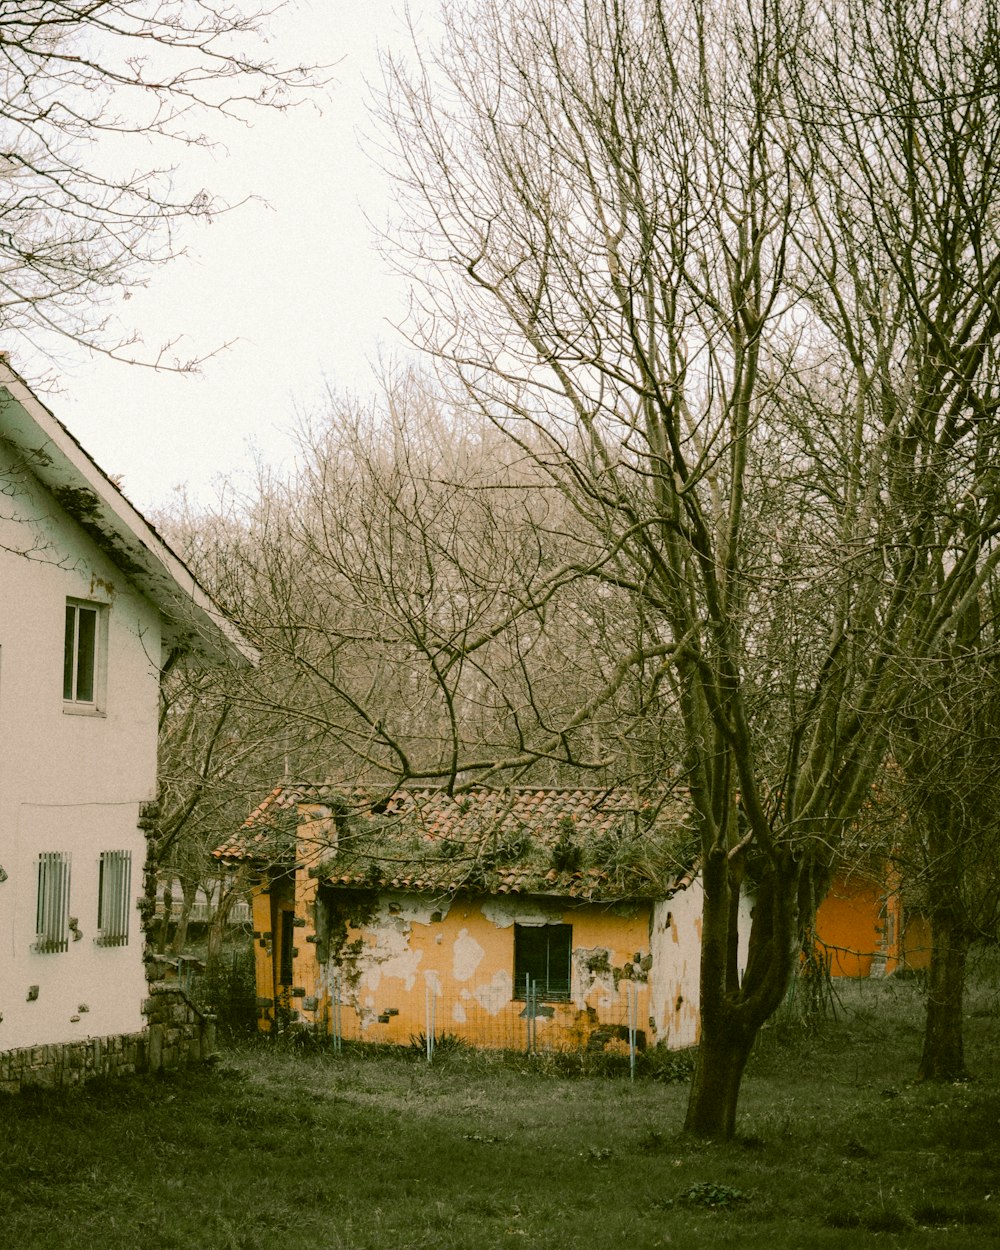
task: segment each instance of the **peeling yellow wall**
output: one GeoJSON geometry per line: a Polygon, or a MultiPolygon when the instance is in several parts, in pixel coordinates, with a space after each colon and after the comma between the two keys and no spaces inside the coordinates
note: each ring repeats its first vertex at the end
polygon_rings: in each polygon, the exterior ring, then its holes
{"type": "Polygon", "coordinates": [[[625,1046],[630,1011],[645,1045],[657,1040],[650,1016],[649,968],[650,904],[608,907],[508,897],[435,899],[411,893],[382,892],[376,897],[353,891],[324,890],[319,903],[321,936],[329,907],[335,930],[316,942],[316,881],[300,875],[296,911],[307,924],[297,929],[293,995],[302,1019],[354,1039],[405,1044],[431,1030],[437,1036],[448,1034],[483,1047],[524,1047],[529,1026],[513,982],[515,924],[572,924],[572,981],[570,1002],[542,1001],[533,1022],[536,1046],[577,1049],[589,1043],[613,1050],[625,1046]]]}
{"type": "Polygon", "coordinates": [[[254,927],[262,1027],[269,1028],[276,1008],[292,1010],[300,1022],[350,1039],[405,1044],[428,1035],[449,1035],[482,1047],[524,1048],[530,1039],[538,1048],[626,1050],[629,1023],[638,1028],[640,1045],[690,1046],[697,1042],[699,1029],[698,985],[703,891],[698,881],[666,902],[609,905],[510,895],[439,897],[414,892],[374,892],[317,885],[327,876],[336,844],[336,825],[330,810],[318,804],[301,806],[294,891],[292,877],[261,883],[254,896],[254,927]],[[523,989],[514,985],[514,925],[568,924],[573,927],[570,1001],[540,1001],[537,1016],[527,1021],[523,989]],[[282,911],[294,910],[291,983],[281,985],[282,911]]]}

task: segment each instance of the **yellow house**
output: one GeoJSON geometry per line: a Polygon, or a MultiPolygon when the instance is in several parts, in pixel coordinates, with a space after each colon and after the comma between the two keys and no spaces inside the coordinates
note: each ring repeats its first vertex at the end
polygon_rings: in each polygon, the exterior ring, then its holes
{"type": "Polygon", "coordinates": [[[691,838],[676,800],[656,804],[619,789],[474,789],[454,797],[439,789],[400,790],[376,802],[370,793],[326,786],[280,786],[256,809],[234,841],[214,853],[225,862],[248,864],[256,874],[253,907],[261,1027],[269,1029],[285,1021],[327,1032],[334,1038],[400,1043],[450,1036],[486,1048],[620,1049],[628,1044],[686,1046],[697,1042],[701,888],[691,864],[691,838]]]}

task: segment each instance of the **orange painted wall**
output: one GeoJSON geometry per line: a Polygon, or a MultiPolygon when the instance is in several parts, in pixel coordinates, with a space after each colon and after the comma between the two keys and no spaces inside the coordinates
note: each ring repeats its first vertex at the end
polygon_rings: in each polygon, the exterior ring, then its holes
{"type": "Polygon", "coordinates": [[[882,976],[891,973],[901,966],[901,905],[898,893],[886,894],[885,885],[859,874],[835,877],[830,890],[817,911],[816,926],[818,944],[831,959],[831,976],[868,977],[874,972],[882,976]]]}
{"type": "Polygon", "coordinates": [[[292,986],[283,987],[278,984],[277,975],[281,965],[281,910],[295,910],[294,888],[291,880],[271,882],[261,882],[254,887],[251,900],[257,995],[261,1003],[258,1013],[259,1026],[266,1031],[272,1026],[274,1003],[276,999],[288,1007],[292,986]]]}

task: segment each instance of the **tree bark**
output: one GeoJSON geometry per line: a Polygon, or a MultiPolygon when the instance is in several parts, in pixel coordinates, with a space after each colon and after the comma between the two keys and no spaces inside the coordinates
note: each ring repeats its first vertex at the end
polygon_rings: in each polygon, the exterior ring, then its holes
{"type": "Polygon", "coordinates": [[[215,967],[221,955],[226,926],[233,906],[238,899],[238,891],[234,883],[227,891],[221,884],[219,901],[209,925],[207,942],[206,965],[210,969],[215,967]]]}
{"type": "MultiPolygon", "coordinates": [[[[973,932],[968,905],[971,882],[966,880],[969,857],[976,859],[972,852],[973,834],[965,818],[966,807],[955,794],[935,792],[923,815],[928,866],[927,892],[930,900],[931,952],[923,1049],[917,1075],[920,1080],[954,1080],[966,1076],[963,1036],[963,1010],[965,971],[968,952],[973,932]]],[[[949,754],[952,775],[968,783],[972,778],[962,754],[949,754]]],[[[975,793],[974,786],[962,797],[968,798],[975,793]]]]}
{"type": "Polygon", "coordinates": [[[737,1107],[743,1074],[758,1029],[750,1031],[729,1020],[723,1022],[717,1036],[710,1039],[703,1034],[691,1088],[684,1127],[685,1131],[704,1137],[729,1141],[735,1134],[737,1107]]]}
{"type": "Polygon", "coordinates": [[[923,1048],[918,1074],[920,1080],[956,1080],[966,1076],[963,1037],[963,1007],[965,972],[968,949],[968,938],[961,923],[946,909],[933,912],[931,919],[932,936],[926,1019],[923,1048]]]}
{"type": "Polygon", "coordinates": [[[190,917],[196,901],[198,884],[182,878],[181,882],[182,894],[182,906],[175,930],[172,948],[173,955],[183,955],[186,946],[190,917]]]}
{"type": "Polygon", "coordinates": [[[708,857],[703,866],[704,897],[701,966],[701,1032],[698,1059],[687,1108],[684,1130],[705,1137],[727,1140],[735,1136],[737,1104],[744,1070],[760,1028],[782,1002],[796,965],[799,927],[798,895],[801,866],[791,855],[777,856],[756,887],[746,970],[740,983],[735,985],[733,952],[738,938],[736,923],[739,884],[743,876],[739,861],[718,853],[708,857]]]}

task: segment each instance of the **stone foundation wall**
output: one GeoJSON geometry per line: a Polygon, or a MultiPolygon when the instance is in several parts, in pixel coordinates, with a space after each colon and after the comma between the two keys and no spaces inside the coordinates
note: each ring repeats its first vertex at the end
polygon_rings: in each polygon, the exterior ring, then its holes
{"type": "Polygon", "coordinates": [[[53,1088],[80,1084],[98,1076],[129,1075],[145,1069],[146,1032],[63,1043],[25,1047],[0,1053],[0,1093],[16,1093],[27,1087],[53,1088]]]}
{"type": "Polygon", "coordinates": [[[149,996],[143,1004],[143,1012],[149,1022],[145,1031],[147,1042],[145,1071],[155,1072],[205,1060],[215,1053],[216,1041],[216,1017],[200,1009],[175,982],[154,982],[149,987],[149,996]]]}
{"type": "Polygon", "coordinates": [[[142,1032],[61,1043],[25,1047],[0,1053],[0,1093],[16,1093],[27,1087],[55,1088],[78,1085],[96,1077],[115,1077],[176,1068],[209,1058],[215,1051],[215,1017],[200,1010],[178,986],[168,983],[153,983],[142,1008],[149,1022],[142,1032]]]}

